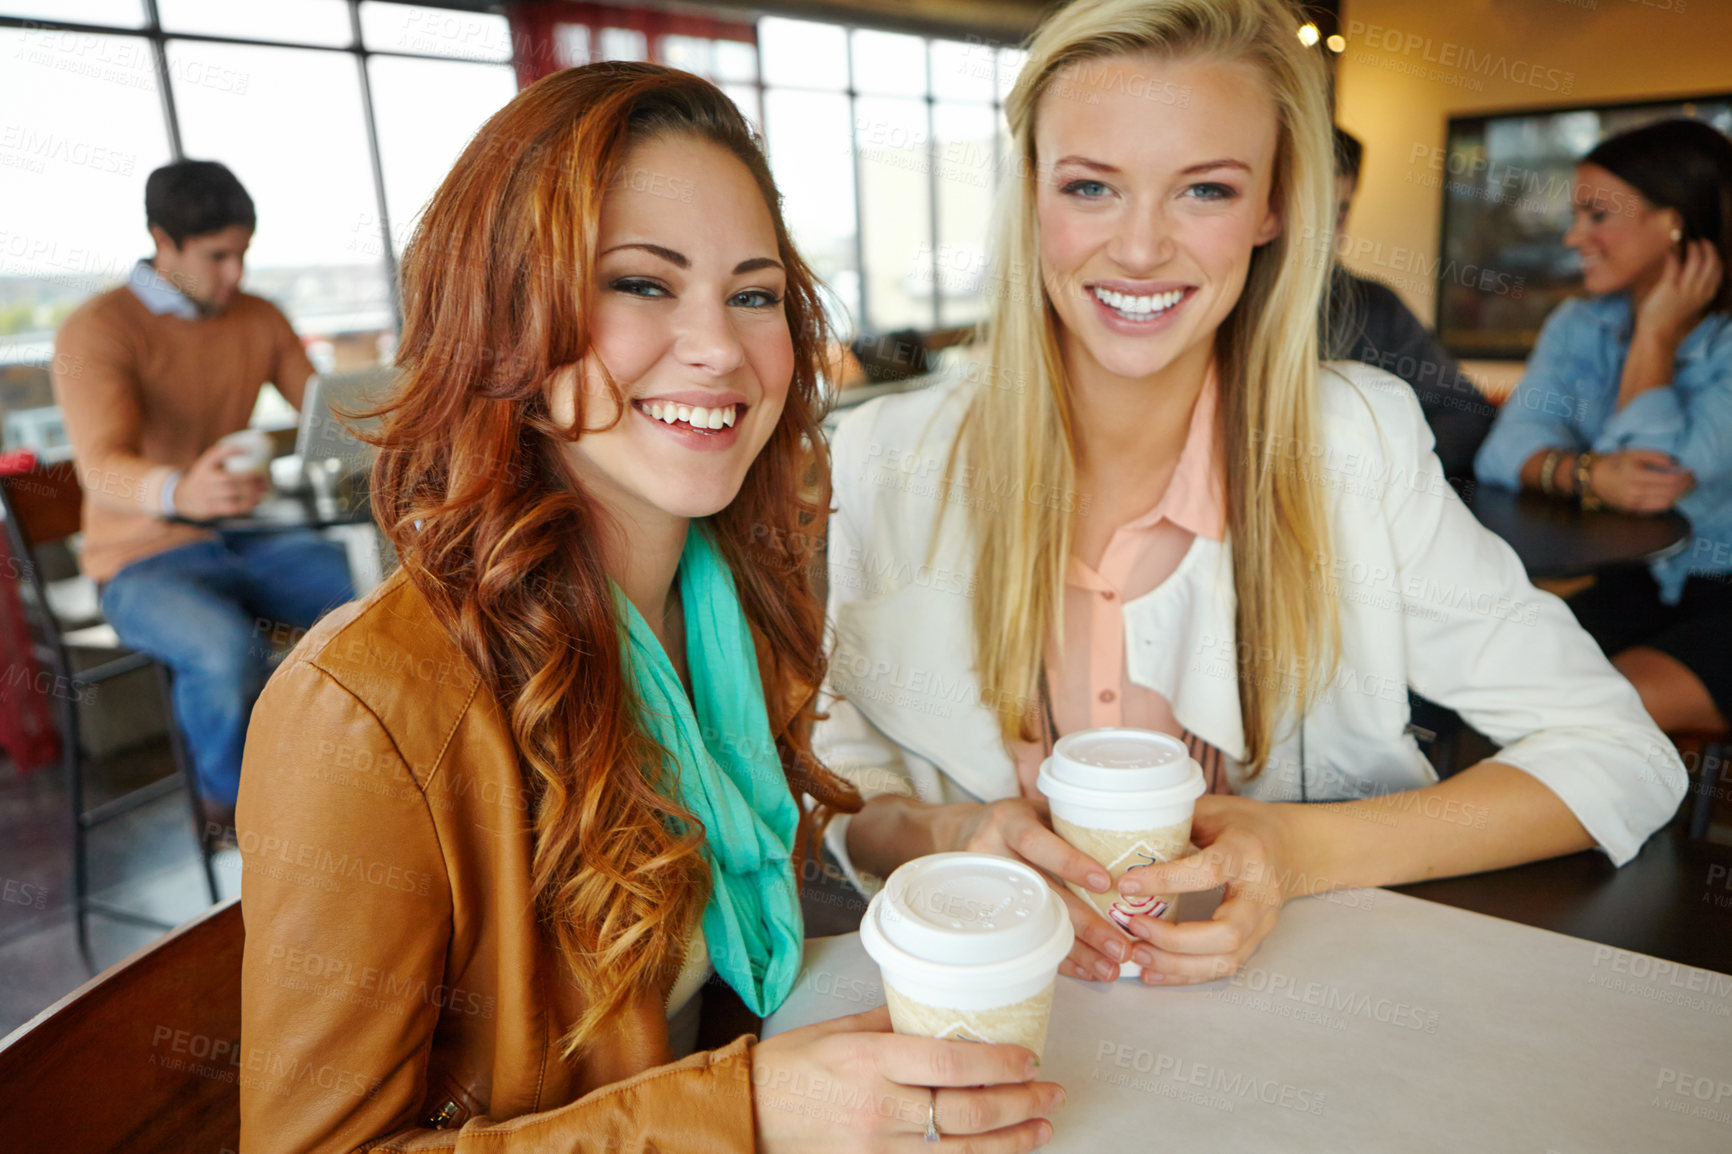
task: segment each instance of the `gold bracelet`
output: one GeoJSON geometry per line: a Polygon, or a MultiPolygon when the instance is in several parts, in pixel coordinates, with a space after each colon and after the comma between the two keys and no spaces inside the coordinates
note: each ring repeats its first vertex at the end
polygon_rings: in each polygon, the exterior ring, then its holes
{"type": "Polygon", "coordinates": [[[1576,493],[1581,508],[1588,511],[1593,511],[1603,507],[1604,501],[1593,491],[1591,479],[1591,469],[1598,456],[1589,450],[1578,455],[1575,467],[1575,485],[1576,493]]]}
{"type": "Polygon", "coordinates": [[[1548,497],[1554,497],[1558,495],[1555,480],[1555,476],[1557,465],[1564,454],[1564,450],[1554,449],[1547,452],[1542,461],[1540,481],[1542,493],[1548,497]]]}

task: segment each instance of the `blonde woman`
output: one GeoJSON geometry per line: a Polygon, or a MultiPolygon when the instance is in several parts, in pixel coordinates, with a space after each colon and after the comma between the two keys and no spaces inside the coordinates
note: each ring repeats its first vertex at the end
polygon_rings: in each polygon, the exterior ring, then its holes
{"type": "Polygon", "coordinates": [[[1315,321],[1329,264],[1332,142],[1322,66],[1294,35],[1302,20],[1284,0],[1078,0],[1042,26],[1006,108],[1018,161],[997,226],[1001,282],[989,327],[989,367],[974,380],[879,401],[850,416],[832,442],[836,506],[829,540],[832,714],[816,735],[817,752],[871,800],[828,830],[829,845],[862,886],[922,852],[968,848],[1009,854],[1100,893],[1110,888],[1105,870],[1052,834],[1032,779],[1056,734],[1113,723],[1161,729],[1187,740],[1216,787],[1198,803],[1194,857],[1126,873],[1125,894],[1226,889],[1211,920],[1173,923],[1134,917],[1128,937],[1067,893],[1079,939],[1064,971],[1079,978],[1116,976],[1120,960],[1139,962],[1145,983],[1203,982],[1233,972],[1272,929],[1284,900],[1306,893],[1486,870],[1597,846],[1621,864],[1674,812],[1686,782],[1677,754],[1560,601],[1531,588],[1512,550],[1476,524],[1446,482],[1410,388],[1362,364],[1319,364],[1315,321]],[[1410,734],[1408,688],[1455,709],[1503,747],[1495,757],[1440,782],[1410,734]]]}

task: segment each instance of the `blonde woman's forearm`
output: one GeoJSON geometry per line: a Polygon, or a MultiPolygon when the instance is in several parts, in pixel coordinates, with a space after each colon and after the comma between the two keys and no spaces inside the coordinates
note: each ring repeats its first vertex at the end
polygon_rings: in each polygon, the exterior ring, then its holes
{"type": "Polygon", "coordinates": [[[932,805],[904,795],[882,794],[868,799],[862,809],[852,817],[847,830],[847,849],[854,866],[862,873],[885,879],[897,866],[913,858],[950,848],[939,840],[946,817],[954,818],[947,812],[971,806],[932,805]]]}
{"type": "Polygon", "coordinates": [[[1487,760],[1433,786],[1348,802],[1281,806],[1295,856],[1286,886],[1289,897],[1337,888],[1394,885],[1498,869],[1592,848],[1595,842],[1561,798],[1539,780],[1512,766],[1487,760]]]}

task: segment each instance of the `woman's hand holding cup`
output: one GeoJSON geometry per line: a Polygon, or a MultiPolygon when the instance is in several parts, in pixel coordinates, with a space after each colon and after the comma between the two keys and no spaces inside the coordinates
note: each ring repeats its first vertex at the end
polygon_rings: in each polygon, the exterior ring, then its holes
{"type": "Polygon", "coordinates": [[[1208,796],[1198,799],[1192,823],[1192,840],[1201,848],[1195,855],[1126,871],[1119,882],[1120,892],[1131,898],[1158,893],[1204,892],[1225,886],[1225,898],[1209,920],[1172,923],[1140,915],[1129,919],[1130,932],[1138,939],[1132,954],[1146,984],[1184,984],[1216,980],[1234,974],[1275,926],[1294,877],[1288,834],[1280,815],[1281,807],[1244,798],[1208,796]]]}
{"type": "Polygon", "coordinates": [[[908,1150],[925,1136],[929,1113],[944,1138],[968,1138],[968,1149],[988,1154],[1019,1154],[1047,1143],[1053,1132],[1049,1117],[1066,1099],[1056,1083],[1033,1081],[1038,1063],[1028,1048],[892,1034],[888,1007],[796,1029],[758,1043],[753,1052],[752,1087],[757,1125],[757,1149],[764,1154],[804,1152],[908,1150]]]}
{"type": "MultiPolygon", "coordinates": [[[[1114,882],[1138,866],[1181,859],[1189,852],[1194,803],[1207,789],[1201,769],[1180,740],[1163,733],[1123,727],[1107,727],[1074,732],[1058,740],[1040,768],[1035,784],[1048,803],[1053,830],[1063,841],[1103,865],[1114,882]]],[[[1092,887],[1087,891],[1073,888],[1073,895],[1127,931],[1135,918],[1175,917],[1176,891],[1149,889],[1136,894],[1119,887],[1104,893],[1092,887]]],[[[1140,972],[1133,953],[1111,977],[1135,976],[1140,972]]]]}
{"type": "Polygon", "coordinates": [[[952,851],[988,853],[1024,862],[1048,876],[1069,913],[1076,937],[1069,955],[1060,966],[1060,974],[1086,981],[1117,980],[1121,963],[1130,960],[1133,942],[1088,902],[1075,895],[1062,883],[1069,882],[1095,893],[1106,894],[1112,892],[1112,880],[1103,866],[1053,832],[1045,802],[1021,798],[965,807],[953,829],[939,843],[952,851]]]}

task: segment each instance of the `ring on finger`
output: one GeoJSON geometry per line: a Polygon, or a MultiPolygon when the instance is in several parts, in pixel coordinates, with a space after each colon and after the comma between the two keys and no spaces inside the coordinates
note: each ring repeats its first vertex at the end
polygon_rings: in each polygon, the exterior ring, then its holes
{"type": "Polygon", "coordinates": [[[929,1105],[929,1111],[924,1138],[925,1142],[934,1143],[939,1142],[942,1136],[937,1126],[936,1119],[936,1087],[929,1087],[930,1096],[929,1105]]]}

